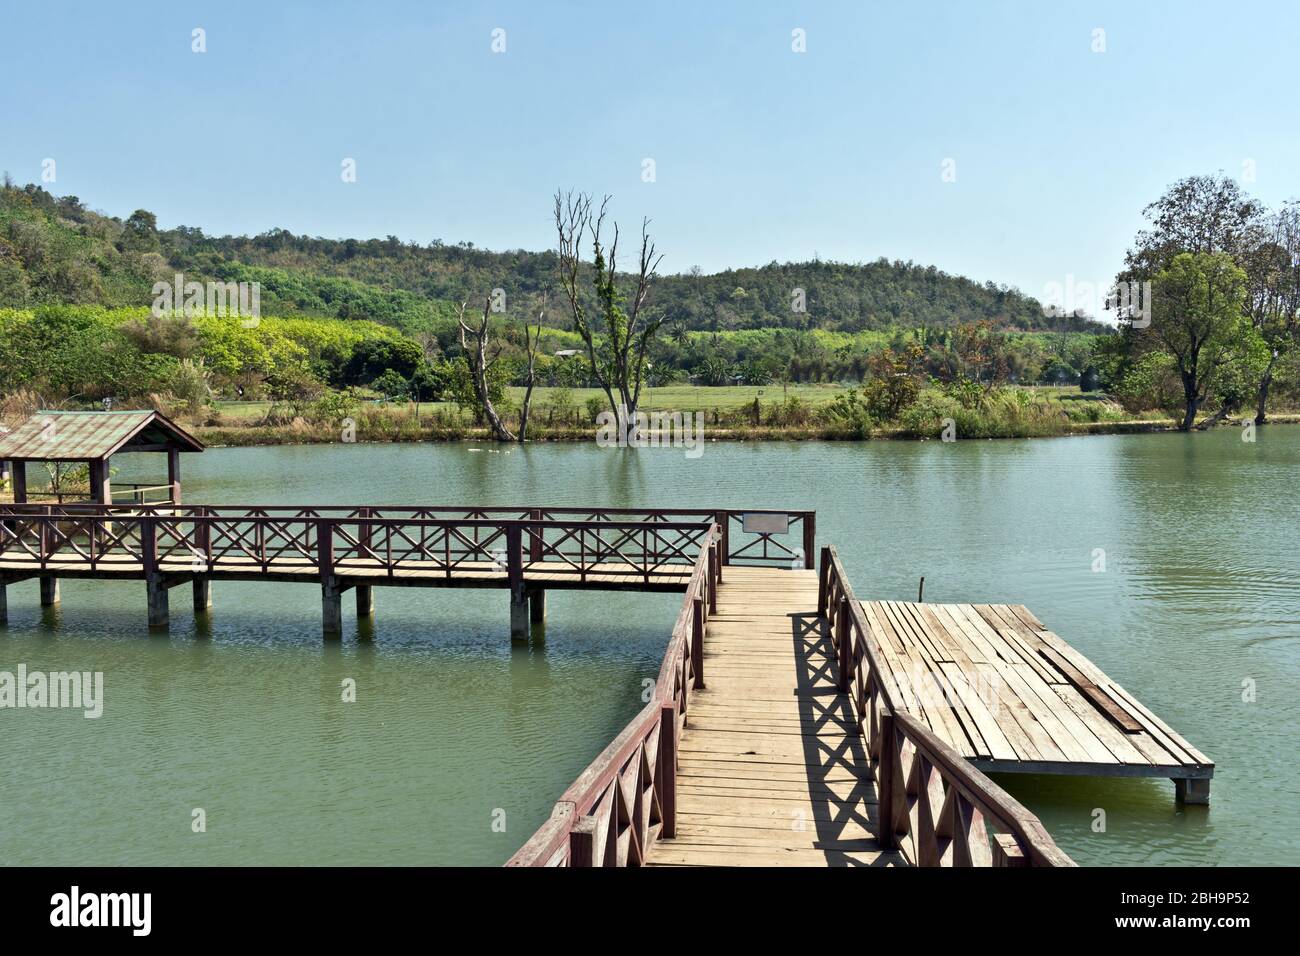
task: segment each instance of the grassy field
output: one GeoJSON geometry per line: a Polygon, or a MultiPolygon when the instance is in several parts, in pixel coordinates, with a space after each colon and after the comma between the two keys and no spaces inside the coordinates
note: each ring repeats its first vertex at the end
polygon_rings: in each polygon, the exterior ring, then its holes
{"type": "MultiPolygon", "coordinates": [[[[846,386],[835,384],[815,384],[779,385],[769,386],[729,386],[715,387],[678,385],[643,389],[642,408],[648,411],[732,411],[750,404],[757,398],[764,405],[793,396],[810,405],[822,405],[847,390],[846,386]]],[[[223,418],[233,423],[250,424],[264,418],[272,404],[267,401],[217,401],[212,404],[223,418]]],[[[605,402],[604,392],[597,388],[567,389],[570,404],[581,409],[591,398],[605,402]]],[[[533,408],[546,408],[553,404],[556,394],[567,390],[549,387],[538,387],[533,390],[533,408]]],[[[425,402],[420,405],[421,412],[455,411],[455,405],[443,402],[425,402]]],[[[510,403],[517,407],[523,400],[524,388],[509,388],[508,393],[510,403]]],[[[401,409],[402,403],[385,403],[388,408],[401,409]]],[[[413,412],[414,406],[409,403],[405,406],[413,412]]]]}
{"type": "MultiPolygon", "coordinates": [[[[835,384],[803,384],[756,386],[724,386],[714,387],[683,384],[643,389],[641,406],[647,410],[688,412],[710,410],[731,411],[750,404],[757,398],[763,405],[784,400],[786,396],[793,396],[810,405],[818,405],[831,401],[838,394],[847,390],[846,386],[835,384]]],[[[581,407],[592,398],[605,401],[604,393],[598,388],[570,389],[570,401],[581,407]]],[[[546,406],[551,404],[558,389],[550,388],[535,388],[533,395],[533,406],[546,406]]],[[[516,404],[522,401],[523,389],[509,389],[511,401],[516,404]]]]}

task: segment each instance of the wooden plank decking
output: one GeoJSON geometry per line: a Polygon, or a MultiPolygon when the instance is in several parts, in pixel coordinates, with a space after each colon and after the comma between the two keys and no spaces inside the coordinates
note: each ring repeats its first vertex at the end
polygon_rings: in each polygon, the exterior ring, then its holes
{"type": "Polygon", "coordinates": [[[906,709],[922,719],[937,736],[983,771],[1161,777],[1203,780],[1213,775],[1213,763],[1074,648],[1044,626],[1028,609],[1020,605],[928,604],[866,600],[861,604],[906,709]]]}
{"type": "Polygon", "coordinates": [[[679,749],[676,838],[653,844],[649,865],[794,866],[881,866],[906,864],[898,851],[881,852],[872,831],[877,799],[863,740],[854,729],[847,696],[837,691],[834,654],[828,629],[817,613],[817,572],[728,566],[718,589],[718,610],[708,620],[704,640],[704,688],[693,693],[679,749]]]}
{"type": "MultiPolygon", "coordinates": [[[[334,562],[332,574],[348,582],[393,586],[454,587],[509,587],[508,569],[488,561],[460,561],[449,573],[442,562],[415,559],[393,560],[350,558],[334,562]]],[[[647,574],[637,565],[614,561],[587,564],[580,568],[549,562],[523,562],[522,579],[526,585],[558,589],[623,590],[680,592],[690,578],[691,566],[665,563],[647,574]]],[[[279,557],[262,561],[255,557],[228,555],[198,565],[182,556],[163,558],[156,563],[159,574],[186,575],[198,573],[215,580],[259,580],[317,582],[321,576],[318,563],[305,557],[279,557]]],[[[145,579],[144,563],[129,554],[109,554],[93,561],[71,553],[50,558],[43,562],[15,555],[0,556],[0,579],[34,577],[145,579]]]]}
{"type": "MultiPolygon", "coordinates": [[[[718,611],[709,618],[704,637],[704,687],[694,693],[679,746],[676,837],[653,844],[648,860],[650,865],[795,866],[905,866],[908,861],[895,850],[882,851],[874,836],[878,799],[864,743],[854,723],[848,696],[837,690],[837,662],[827,622],[818,616],[816,573],[781,569],[728,567],[718,588],[718,611]]],[[[1207,787],[1213,763],[1021,605],[954,605],[866,601],[861,604],[888,664],[894,694],[942,740],[982,771],[1167,777],[1207,787]]]]}

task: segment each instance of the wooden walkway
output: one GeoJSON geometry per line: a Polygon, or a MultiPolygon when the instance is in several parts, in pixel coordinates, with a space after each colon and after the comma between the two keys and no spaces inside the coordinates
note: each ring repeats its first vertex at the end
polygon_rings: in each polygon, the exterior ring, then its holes
{"type": "MultiPolygon", "coordinates": [[[[813,571],[727,567],[717,588],[717,609],[708,621],[703,638],[704,686],[694,693],[678,747],[675,837],[651,844],[646,863],[661,866],[893,866],[913,862],[897,849],[882,849],[877,840],[879,798],[866,741],[856,724],[849,695],[839,690],[839,665],[829,622],[818,615],[818,580],[813,571]]],[[[1189,803],[1206,799],[1214,764],[1021,605],[957,605],[864,601],[860,605],[888,664],[892,697],[940,740],[981,771],[1170,777],[1189,803]]]]}
{"type": "Polygon", "coordinates": [[[816,571],[727,566],[717,590],[718,608],[709,618],[704,637],[705,685],[691,697],[686,729],[679,743],[676,798],[676,837],[652,844],[647,861],[649,865],[795,866],[886,866],[906,863],[897,850],[882,851],[872,831],[877,799],[863,740],[854,726],[848,698],[836,688],[835,659],[828,626],[818,615],[818,584],[816,571]]]}
{"type": "MultiPolygon", "coordinates": [[[[505,588],[512,582],[503,556],[501,563],[460,559],[451,567],[440,561],[409,558],[386,560],[379,558],[355,558],[336,560],[330,569],[333,575],[349,583],[391,586],[505,588]]],[[[599,561],[568,567],[556,562],[525,562],[521,562],[521,579],[526,586],[565,589],[654,591],[681,592],[692,573],[690,566],[665,564],[649,571],[644,564],[614,561],[599,561]]],[[[269,557],[229,555],[205,561],[179,555],[157,559],[152,566],[156,573],[180,576],[199,574],[217,580],[320,581],[319,562],[300,556],[269,557]]],[[[80,555],[55,556],[42,560],[0,554],[0,580],[45,576],[69,578],[144,579],[146,564],[132,555],[119,554],[91,559],[80,555]]]]}
{"type": "Polygon", "coordinates": [[[909,602],[863,601],[862,606],[904,708],[923,720],[932,732],[983,771],[1122,776],[1154,776],[1174,779],[1183,798],[1208,797],[1208,780],[1213,774],[1214,764],[1084,656],[1047,628],[1022,605],[921,604],[909,602]]]}

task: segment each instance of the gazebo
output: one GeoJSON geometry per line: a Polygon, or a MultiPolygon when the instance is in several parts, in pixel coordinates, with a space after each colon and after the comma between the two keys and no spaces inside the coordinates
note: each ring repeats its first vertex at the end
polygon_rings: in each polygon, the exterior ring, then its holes
{"type": "Polygon", "coordinates": [[[151,410],[125,411],[37,411],[12,431],[0,432],[0,472],[10,471],[14,503],[28,503],[26,462],[86,462],[89,467],[90,501],[99,504],[113,504],[109,462],[112,455],[130,452],[154,452],[167,454],[167,483],[154,485],[128,485],[132,504],[143,504],[148,492],[166,492],[166,498],[155,498],[148,503],[181,503],[180,458],[181,452],[202,452],[203,445],[161,413],[151,410]]]}

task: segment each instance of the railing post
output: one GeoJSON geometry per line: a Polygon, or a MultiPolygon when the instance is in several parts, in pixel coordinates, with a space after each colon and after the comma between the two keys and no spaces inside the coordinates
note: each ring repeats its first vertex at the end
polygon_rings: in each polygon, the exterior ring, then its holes
{"type": "Polygon", "coordinates": [[[991,846],[994,867],[1028,867],[1030,863],[1019,843],[1013,835],[1006,833],[996,833],[993,838],[991,846]]]}
{"type": "Polygon", "coordinates": [[[852,657],[850,611],[848,598],[842,596],[839,601],[835,625],[835,631],[839,663],[839,690],[846,693],[850,687],[852,657]]]}
{"type": "Polygon", "coordinates": [[[709,610],[712,614],[717,612],[717,580],[716,576],[718,559],[716,547],[712,546],[708,550],[707,591],[709,602],[709,610]]]}
{"type": "Polygon", "coordinates": [[[157,520],[149,516],[140,518],[141,553],[142,567],[146,578],[151,577],[157,573],[157,520]]]}
{"type": "Polygon", "coordinates": [[[882,708],[879,715],[880,727],[880,752],[876,767],[877,809],[877,842],[881,849],[892,849],[897,845],[893,822],[894,814],[894,777],[897,772],[897,750],[895,744],[895,730],[893,714],[882,708]]]}
{"type": "Polygon", "coordinates": [[[326,519],[319,519],[316,523],[317,531],[318,569],[322,582],[333,576],[334,560],[333,523],[326,519]]]}
{"type": "MultiPolygon", "coordinates": [[[[196,551],[202,554],[206,566],[210,567],[212,563],[211,548],[211,526],[205,521],[200,520],[194,523],[194,534],[196,551]]],[[[195,517],[206,518],[209,513],[209,509],[204,507],[198,509],[195,517]]]]}
{"type": "Polygon", "coordinates": [[[814,568],[815,541],[816,537],[815,512],[804,512],[803,523],[803,548],[805,559],[805,570],[814,568]]]}
{"type": "Polygon", "coordinates": [[[49,532],[50,525],[53,519],[51,507],[45,506],[45,519],[40,521],[39,528],[39,545],[40,563],[42,568],[46,567],[52,546],[52,537],[49,532]]]}
{"type": "Polygon", "coordinates": [[[506,527],[507,570],[511,591],[518,590],[522,593],[523,585],[522,531],[520,523],[510,523],[506,527]]]}
{"type": "MultiPolygon", "coordinates": [[[[538,526],[532,526],[530,536],[529,557],[530,563],[541,562],[543,557],[542,548],[542,529],[538,526]]],[[[542,522],[542,513],[540,509],[535,509],[530,512],[530,520],[534,522],[542,522]]]]}
{"type": "MultiPolygon", "coordinates": [[[[372,525],[368,522],[364,522],[358,525],[358,537],[361,548],[362,555],[367,558],[374,558],[372,543],[372,525]]],[[[367,518],[371,517],[371,509],[367,507],[360,508],[360,517],[367,518]]]]}
{"type": "Polygon", "coordinates": [[[594,866],[594,841],[596,826],[596,820],[590,816],[584,816],[575,820],[569,832],[569,867],[589,868],[594,866]]]}
{"type": "Polygon", "coordinates": [[[662,822],[660,838],[672,838],[676,836],[676,771],[677,767],[676,708],[674,704],[665,704],[661,706],[660,723],[660,740],[658,756],[657,787],[659,791],[662,822]]]}
{"type": "Polygon", "coordinates": [[[729,553],[729,520],[730,512],[726,511],[720,511],[715,516],[715,521],[717,522],[719,531],[719,544],[721,552],[720,559],[722,564],[728,563],[729,553]]]}
{"type": "Polygon", "coordinates": [[[824,546],[821,551],[821,560],[819,572],[818,597],[818,613],[820,618],[826,618],[828,609],[828,593],[831,564],[831,550],[829,546],[824,546]]]}
{"type": "Polygon", "coordinates": [[[691,654],[694,667],[694,688],[699,689],[705,688],[704,673],[703,638],[705,629],[703,603],[701,598],[697,597],[693,599],[692,630],[692,649],[691,654]]]}

